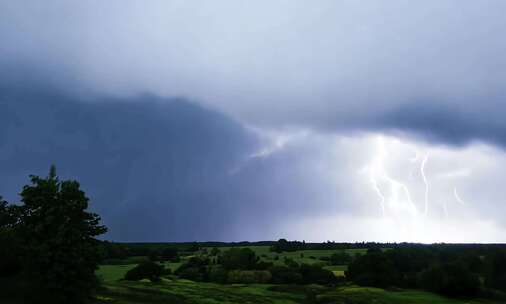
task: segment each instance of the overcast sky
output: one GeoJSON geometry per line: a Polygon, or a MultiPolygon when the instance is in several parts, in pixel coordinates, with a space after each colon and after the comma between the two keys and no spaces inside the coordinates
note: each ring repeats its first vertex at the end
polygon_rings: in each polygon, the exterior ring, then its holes
{"type": "Polygon", "coordinates": [[[64,158],[62,173],[82,180],[110,228],[109,238],[120,240],[251,240],[280,238],[347,241],[506,242],[506,188],[500,183],[506,179],[506,41],[504,37],[506,1],[491,1],[312,1],[281,1],[43,1],[1,1],[0,6],[0,112],[0,194],[13,200],[28,173],[42,173],[49,163],[64,158]],[[98,185],[84,167],[77,166],[66,154],[79,152],[81,162],[112,164],[109,168],[99,165],[93,170],[116,171],[98,185]],[[134,215],[141,217],[140,227],[132,228],[125,222],[134,215]],[[36,116],[45,116],[46,128],[37,128],[36,116]],[[33,160],[21,165],[20,154],[33,160]],[[134,212],[147,204],[144,215],[134,212]],[[187,224],[197,217],[201,225],[187,224]],[[215,219],[201,220],[210,213],[215,219]],[[215,233],[209,230],[220,222],[215,233]]]}

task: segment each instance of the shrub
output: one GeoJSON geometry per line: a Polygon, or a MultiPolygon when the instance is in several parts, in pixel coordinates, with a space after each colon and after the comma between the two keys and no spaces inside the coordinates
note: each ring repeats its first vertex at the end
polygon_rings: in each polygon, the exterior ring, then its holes
{"type": "Polygon", "coordinates": [[[257,263],[256,263],[254,267],[254,270],[267,270],[274,266],[272,262],[261,261],[257,263]]]}
{"type": "Polygon", "coordinates": [[[163,268],[162,275],[163,276],[167,276],[172,274],[172,269],[168,268],[163,268]]]}
{"type": "Polygon", "coordinates": [[[257,259],[254,251],[248,248],[233,248],[224,252],[221,258],[221,262],[224,268],[228,270],[235,270],[239,269],[244,270],[249,270],[254,269],[257,259]]]}
{"type": "Polygon", "coordinates": [[[181,278],[187,279],[195,281],[206,281],[208,278],[208,266],[210,261],[208,258],[198,257],[192,257],[185,263],[178,268],[175,273],[177,275],[181,278]]]}
{"type": "Polygon", "coordinates": [[[154,282],[159,281],[161,276],[164,271],[164,267],[157,263],[150,261],[146,262],[143,262],[127,272],[124,278],[126,280],[132,281],[136,281],[144,279],[148,279],[154,282]]]}
{"type": "Polygon", "coordinates": [[[309,284],[315,283],[318,284],[326,284],[335,283],[336,279],[335,275],[330,271],[321,267],[322,266],[303,264],[300,267],[300,272],[302,276],[304,283],[309,284]]]}
{"type": "Polygon", "coordinates": [[[299,266],[299,264],[292,259],[285,256],[284,260],[284,264],[288,267],[293,268],[298,268],[299,266]]]}
{"type": "Polygon", "coordinates": [[[269,269],[270,272],[272,276],[272,283],[279,284],[298,284],[302,283],[303,279],[302,275],[298,272],[298,269],[291,268],[284,266],[274,266],[269,269]]]}
{"type": "Polygon", "coordinates": [[[148,259],[153,262],[156,262],[161,260],[160,256],[159,255],[157,250],[150,250],[150,252],[148,254],[148,259]]]}
{"type": "Polygon", "coordinates": [[[183,279],[186,279],[199,282],[205,280],[206,278],[206,272],[203,272],[201,268],[195,267],[188,267],[178,272],[178,276],[183,279]]]}
{"type": "Polygon", "coordinates": [[[267,283],[271,280],[272,276],[269,271],[249,270],[233,270],[228,273],[228,280],[227,278],[228,283],[241,283],[246,284],[263,283],[267,283]]]}
{"type": "Polygon", "coordinates": [[[161,251],[161,259],[164,261],[168,261],[177,262],[179,259],[178,249],[174,247],[167,247],[161,251]]]}
{"type": "Polygon", "coordinates": [[[208,277],[210,282],[219,283],[223,284],[227,282],[228,272],[221,266],[212,266],[209,271],[208,277]]]}

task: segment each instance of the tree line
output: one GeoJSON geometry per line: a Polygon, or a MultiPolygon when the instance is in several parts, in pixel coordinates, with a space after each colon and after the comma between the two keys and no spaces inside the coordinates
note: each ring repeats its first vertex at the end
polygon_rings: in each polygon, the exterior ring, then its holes
{"type": "Polygon", "coordinates": [[[369,249],[365,255],[360,256],[352,261],[346,272],[346,278],[359,285],[386,288],[390,287],[411,288],[417,288],[453,297],[477,297],[494,298],[502,300],[506,300],[506,249],[494,246],[482,248],[469,245],[468,249],[457,248],[450,246],[427,245],[390,249],[392,250],[369,249]]]}

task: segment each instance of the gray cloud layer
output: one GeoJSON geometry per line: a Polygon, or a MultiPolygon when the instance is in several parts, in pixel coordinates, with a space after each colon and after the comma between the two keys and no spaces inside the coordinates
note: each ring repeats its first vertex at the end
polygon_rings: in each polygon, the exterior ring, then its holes
{"type": "Polygon", "coordinates": [[[425,1],[416,3],[403,1],[371,1],[366,2],[346,1],[323,1],[310,6],[304,1],[249,2],[229,1],[206,3],[179,1],[142,3],[133,1],[70,3],[62,0],[39,3],[18,1],[1,3],[0,15],[1,59],[5,62],[18,62],[47,69],[49,78],[61,78],[82,88],[121,95],[147,91],[168,96],[187,96],[230,114],[244,122],[259,126],[278,127],[292,125],[329,130],[400,129],[443,142],[462,144],[472,140],[484,140],[504,146],[506,125],[501,118],[505,104],[506,44],[503,33],[506,23],[501,13],[506,9],[505,1],[425,1]]]}

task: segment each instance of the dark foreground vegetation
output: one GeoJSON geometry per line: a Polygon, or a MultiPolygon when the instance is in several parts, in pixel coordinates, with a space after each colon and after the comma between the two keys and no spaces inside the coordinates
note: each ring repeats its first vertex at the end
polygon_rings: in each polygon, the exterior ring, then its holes
{"type": "Polygon", "coordinates": [[[31,176],[31,184],[21,189],[21,203],[10,204],[0,199],[0,303],[258,303],[414,303],[462,304],[467,303],[506,303],[506,246],[498,244],[414,244],[344,243],[309,243],[282,239],[278,241],[227,243],[214,242],[186,243],[114,243],[94,239],[107,230],[100,224],[98,215],[87,212],[88,200],[76,181],[60,181],[53,167],[46,178],[31,176]]]}
{"type": "Polygon", "coordinates": [[[0,199],[0,285],[1,289],[0,298],[15,298],[34,303],[81,303],[87,301],[98,286],[95,272],[101,258],[99,249],[101,245],[95,237],[106,232],[106,228],[99,224],[100,219],[98,215],[86,211],[88,207],[88,199],[76,181],[60,181],[53,166],[46,178],[31,176],[31,184],[24,187],[20,194],[22,203],[10,205],[0,199]]]}

